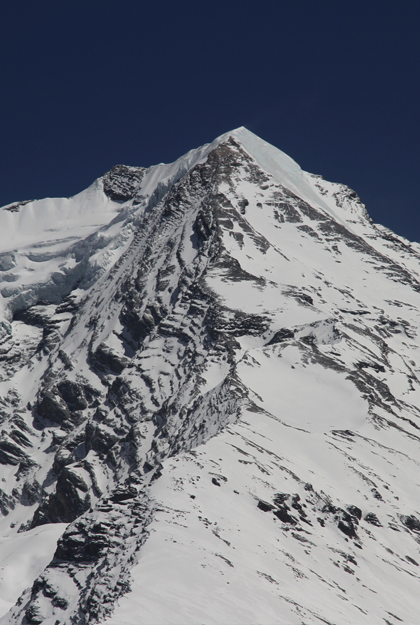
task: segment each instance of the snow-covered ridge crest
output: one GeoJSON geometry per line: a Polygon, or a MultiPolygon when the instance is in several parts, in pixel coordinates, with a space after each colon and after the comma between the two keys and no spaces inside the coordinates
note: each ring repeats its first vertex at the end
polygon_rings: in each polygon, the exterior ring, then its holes
{"type": "Polygon", "coordinates": [[[118,167],[96,181],[86,190],[70,198],[53,198],[12,204],[0,209],[0,307],[7,318],[15,311],[41,300],[56,303],[77,286],[85,290],[108,268],[117,261],[132,239],[133,226],[146,210],[150,210],[190,168],[205,158],[208,151],[206,147],[190,152],[170,165],[159,164],[148,169],[123,166],[122,172],[118,167]],[[112,184],[107,188],[110,178],[131,177],[131,194],[112,192],[112,184]]]}
{"type": "Polygon", "coordinates": [[[245,149],[256,161],[263,170],[272,175],[275,180],[303,199],[318,206],[323,204],[321,199],[308,182],[305,173],[293,159],[279,149],[266,142],[244,127],[240,127],[232,131],[221,136],[216,140],[217,144],[225,141],[228,137],[232,137],[242,145],[245,149]]]}
{"type": "Polygon", "coordinates": [[[190,151],[172,164],[159,164],[146,169],[139,167],[117,166],[96,181],[86,190],[70,198],[48,198],[41,200],[17,202],[0,208],[0,314],[9,319],[14,311],[35,303],[40,300],[56,303],[78,285],[83,289],[89,286],[120,257],[131,241],[133,228],[146,210],[151,210],[190,169],[206,160],[209,152],[221,142],[217,140],[211,144],[190,151]],[[125,190],[118,192],[118,184],[125,190]]]}
{"type": "Polygon", "coordinates": [[[9,318],[14,311],[39,301],[57,302],[77,285],[86,290],[104,271],[117,261],[132,240],[133,227],[147,210],[151,210],[189,170],[205,162],[211,152],[231,137],[243,146],[256,162],[279,183],[313,205],[333,213],[342,222],[341,210],[337,210],[337,200],[326,202],[326,191],[320,188],[290,157],[242,127],[222,135],[211,143],[189,152],[170,165],[160,164],[147,169],[135,167],[118,166],[96,181],[86,190],[70,198],[54,198],[16,203],[0,208],[0,307],[3,317],[9,318]],[[119,193],[106,186],[112,177],[115,185],[117,177],[129,179],[130,192],[119,193]]]}

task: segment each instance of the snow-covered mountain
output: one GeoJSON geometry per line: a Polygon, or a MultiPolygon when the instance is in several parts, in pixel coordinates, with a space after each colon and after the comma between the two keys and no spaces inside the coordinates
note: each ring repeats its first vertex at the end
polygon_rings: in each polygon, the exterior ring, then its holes
{"type": "Polygon", "coordinates": [[[0,209],[0,471],[0,590],[1,624],[226,625],[418,623],[420,580],[420,247],[373,223],[354,190],[302,171],[292,159],[241,127],[184,156],[173,164],[142,168],[117,166],[76,197],[16,203],[0,209]]]}

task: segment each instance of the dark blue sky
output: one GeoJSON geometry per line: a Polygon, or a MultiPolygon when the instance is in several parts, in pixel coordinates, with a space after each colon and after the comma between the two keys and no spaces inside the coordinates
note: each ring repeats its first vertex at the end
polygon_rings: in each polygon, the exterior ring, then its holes
{"type": "Polygon", "coordinates": [[[164,1],[119,0],[25,1],[3,2],[0,11],[2,30],[0,42],[0,205],[24,199],[76,194],[116,163],[147,166],[159,162],[167,162],[231,129],[243,125],[290,155],[306,170],[353,187],[365,203],[373,219],[414,240],[420,241],[419,180],[420,98],[419,68],[420,54],[420,5],[419,1],[257,0],[193,0],[164,1]]]}

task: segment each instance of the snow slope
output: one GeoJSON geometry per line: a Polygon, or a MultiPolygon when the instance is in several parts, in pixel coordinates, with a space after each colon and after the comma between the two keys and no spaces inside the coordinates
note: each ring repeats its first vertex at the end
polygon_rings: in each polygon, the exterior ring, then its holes
{"type": "Polygon", "coordinates": [[[105,623],[109,625],[153,625],[319,623],[416,623],[418,610],[420,521],[418,472],[420,435],[419,246],[372,222],[355,192],[302,171],[295,161],[241,127],[169,164],[147,169],[117,166],[75,198],[15,204],[0,210],[1,371],[0,440],[2,534],[5,547],[3,579],[20,578],[13,594],[8,581],[0,589],[5,614],[0,623],[105,623]],[[41,536],[44,558],[38,557],[41,536]]]}

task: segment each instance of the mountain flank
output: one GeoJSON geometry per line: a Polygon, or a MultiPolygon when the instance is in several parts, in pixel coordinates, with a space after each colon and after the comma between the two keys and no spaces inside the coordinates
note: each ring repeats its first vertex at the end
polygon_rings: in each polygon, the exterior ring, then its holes
{"type": "Polygon", "coordinates": [[[1,624],[104,625],[288,624],[417,623],[420,573],[420,335],[420,247],[372,222],[358,195],[347,187],[302,171],[292,159],[241,127],[169,164],[146,168],[117,165],[77,196],[15,203],[0,210],[0,525],[1,557],[0,594],[1,624]]]}

